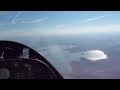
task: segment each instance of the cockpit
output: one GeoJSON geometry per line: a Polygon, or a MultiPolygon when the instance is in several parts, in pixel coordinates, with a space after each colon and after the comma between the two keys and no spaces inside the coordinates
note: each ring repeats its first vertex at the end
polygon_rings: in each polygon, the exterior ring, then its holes
{"type": "Polygon", "coordinates": [[[27,46],[24,45],[16,42],[10,41],[0,41],[0,55],[1,53],[0,62],[0,79],[61,79],[63,78],[51,64],[43,57],[35,51],[27,46]]]}

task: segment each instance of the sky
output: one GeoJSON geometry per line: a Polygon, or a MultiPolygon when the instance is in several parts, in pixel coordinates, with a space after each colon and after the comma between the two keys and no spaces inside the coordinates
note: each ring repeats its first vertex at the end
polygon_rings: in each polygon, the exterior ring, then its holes
{"type": "Polygon", "coordinates": [[[74,34],[87,33],[91,33],[96,32],[94,33],[105,32],[116,32],[120,31],[120,12],[118,11],[4,11],[0,12],[0,35],[1,37],[10,36],[20,36],[43,35],[62,35],[74,34]]]}

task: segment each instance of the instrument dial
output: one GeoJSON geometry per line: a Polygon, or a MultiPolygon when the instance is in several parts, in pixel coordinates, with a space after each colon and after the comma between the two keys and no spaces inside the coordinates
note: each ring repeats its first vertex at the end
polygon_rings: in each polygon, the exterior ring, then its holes
{"type": "Polygon", "coordinates": [[[4,68],[0,69],[0,79],[8,79],[10,76],[10,71],[8,69],[4,68]]]}

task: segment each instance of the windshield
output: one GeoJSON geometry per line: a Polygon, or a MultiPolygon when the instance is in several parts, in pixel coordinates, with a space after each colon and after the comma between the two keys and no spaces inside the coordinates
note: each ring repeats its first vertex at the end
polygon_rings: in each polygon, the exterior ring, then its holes
{"type": "Polygon", "coordinates": [[[64,78],[79,79],[99,79],[116,78],[120,78],[120,33],[120,12],[116,11],[0,11],[0,40],[7,40],[16,41],[24,44],[32,48],[42,55],[43,56],[60,72],[64,78]]]}

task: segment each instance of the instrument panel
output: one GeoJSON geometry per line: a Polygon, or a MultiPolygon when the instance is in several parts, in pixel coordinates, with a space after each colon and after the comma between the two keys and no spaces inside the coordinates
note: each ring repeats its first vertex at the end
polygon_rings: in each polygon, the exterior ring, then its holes
{"type": "Polygon", "coordinates": [[[63,79],[63,78],[60,74],[48,60],[47,60],[41,55],[33,49],[21,43],[16,42],[12,41],[1,40],[0,43],[0,79],[63,79]]]}
{"type": "Polygon", "coordinates": [[[26,59],[28,60],[23,59],[25,60],[21,59],[23,60],[8,60],[0,61],[0,79],[51,79],[55,78],[55,75],[54,74],[48,66],[43,63],[36,60],[26,59]]]}

